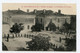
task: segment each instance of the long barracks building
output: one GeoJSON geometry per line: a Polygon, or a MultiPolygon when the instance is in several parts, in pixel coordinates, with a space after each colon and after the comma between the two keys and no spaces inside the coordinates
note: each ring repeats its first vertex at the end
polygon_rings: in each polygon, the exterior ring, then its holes
{"type": "MultiPolygon", "coordinates": [[[[23,10],[17,9],[19,10],[10,10],[3,12],[2,11],[3,17],[3,24],[7,24],[11,27],[14,23],[23,23],[25,28],[24,30],[30,31],[32,26],[36,24],[37,23],[39,23],[43,25],[44,26],[44,30],[50,30],[50,28],[48,27],[50,23],[54,23],[55,26],[61,28],[62,26],[65,22],[65,21],[70,24],[71,20],[71,15],[66,15],[61,13],[61,10],[58,10],[58,12],[55,12],[51,10],[47,10],[43,9],[44,10],[37,10],[35,9],[31,12],[30,13],[28,8],[27,11],[28,12],[21,11],[23,10]]],[[[74,14],[74,16],[75,16],[75,15],[74,14]]]]}

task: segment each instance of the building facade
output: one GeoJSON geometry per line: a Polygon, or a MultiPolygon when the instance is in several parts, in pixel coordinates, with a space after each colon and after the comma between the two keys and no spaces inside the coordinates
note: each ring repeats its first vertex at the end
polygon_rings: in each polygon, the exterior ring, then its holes
{"type": "Polygon", "coordinates": [[[7,24],[6,23],[10,25],[11,26],[15,23],[23,23],[23,24],[25,28],[24,30],[31,31],[31,27],[36,24],[38,24],[38,23],[43,25],[44,26],[44,30],[49,30],[48,24],[49,26],[50,20],[56,27],[57,28],[58,26],[60,29],[65,22],[66,19],[67,23],[69,23],[70,25],[71,17],[70,15],[65,15],[61,13],[61,10],[58,10],[58,12],[54,12],[51,10],[44,10],[46,9],[40,10],[36,10],[35,8],[35,10],[31,12],[30,13],[28,8],[27,12],[21,11],[23,10],[17,9],[19,10],[9,10],[5,12],[3,12],[3,24],[7,24]]]}

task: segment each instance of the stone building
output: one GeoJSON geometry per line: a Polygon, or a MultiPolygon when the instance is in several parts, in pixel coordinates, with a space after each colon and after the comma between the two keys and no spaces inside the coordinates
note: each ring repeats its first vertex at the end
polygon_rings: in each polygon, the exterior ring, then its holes
{"type": "MultiPolygon", "coordinates": [[[[45,10],[41,11],[43,12],[39,11],[42,12],[37,15],[36,16],[35,20],[37,20],[34,22],[42,24],[44,26],[44,30],[46,30],[46,26],[49,30],[48,24],[49,25],[51,19],[53,24],[54,22],[54,24],[56,27],[57,28],[61,28],[62,26],[65,22],[66,19],[67,23],[71,24],[70,23],[71,16],[69,15],[65,15],[61,13],[61,10],[58,10],[58,12],[54,13],[50,10],[45,10]]],[[[52,27],[52,26],[51,25],[51,27],[52,27]]]]}
{"type": "MultiPolygon", "coordinates": [[[[42,9],[44,10],[39,10],[33,9],[35,10],[31,12],[30,13],[28,8],[27,11],[28,12],[21,11],[23,10],[17,9],[19,10],[10,10],[3,12],[3,24],[7,24],[6,23],[10,25],[11,26],[15,23],[23,23],[25,27],[24,31],[25,30],[26,30],[30,31],[33,24],[34,25],[39,23],[42,24],[44,26],[44,30],[49,30],[48,24],[49,26],[50,21],[56,26],[56,30],[57,28],[61,28],[62,26],[65,22],[66,19],[67,23],[71,24],[70,23],[71,17],[70,15],[66,15],[61,13],[61,10],[58,10],[58,12],[53,12],[52,10],[48,10],[42,9]]],[[[51,25],[51,27],[52,27],[52,26],[51,25]]]]}

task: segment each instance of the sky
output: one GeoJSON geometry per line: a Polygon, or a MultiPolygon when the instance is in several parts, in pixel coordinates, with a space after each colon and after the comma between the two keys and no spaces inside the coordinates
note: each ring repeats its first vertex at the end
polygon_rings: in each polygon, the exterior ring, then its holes
{"type": "Polygon", "coordinates": [[[28,11],[33,11],[34,9],[41,10],[45,9],[48,10],[52,10],[54,12],[58,12],[56,11],[61,10],[61,13],[66,14],[72,15],[76,15],[76,4],[70,3],[3,3],[2,6],[2,11],[13,10],[18,10],[19,9],[25,11],[26,13],[28,8],[30,10],[28,11]]]}

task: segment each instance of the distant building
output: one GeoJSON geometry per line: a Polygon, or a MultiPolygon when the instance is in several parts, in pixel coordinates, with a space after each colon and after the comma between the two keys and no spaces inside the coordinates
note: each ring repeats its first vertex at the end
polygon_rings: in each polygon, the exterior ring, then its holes
{"type": "Polygon", "coordinates": [[[19,10],[10,10],[3,12],[3,24],[7,24],[6,23],[12,26],[14,23],[23,23],[25,27],[27,30],[31,30],[32,25],[38,24],[39,23],[43,25],[44,26],[44,30],[48,30],[49,29],[48,25],[49,27],[50,21],[57,27],[55,28],[61,28],[64,23],[65,23],[65,18],[68,24],[69,23],[70,24],[71,19],[71,15],[65,15],[61,13],[61,10],[58,10],[58,12],[53,12],[52,10],[48,10],[42,9],[44,10],[39,10],[33,9],[35,10],[31,12],[30,13],[28,8],[27,11],[28,12],[21,11],[23,10],[17,9],[19,10]]]}

